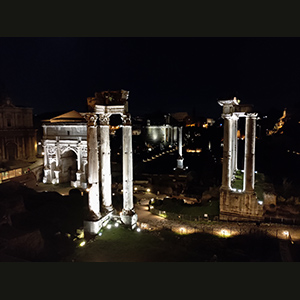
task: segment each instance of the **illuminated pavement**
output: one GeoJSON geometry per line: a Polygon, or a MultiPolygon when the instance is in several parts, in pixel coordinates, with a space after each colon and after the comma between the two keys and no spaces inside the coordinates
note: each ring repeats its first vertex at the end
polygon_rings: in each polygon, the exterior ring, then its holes
{"type": "MultiPolygon", "coordinates": [[[[151,198],[155,198],[157,195],[150,192],[138,193],[134,194],[142,204],[135,204],[135,210],[138,215],[138,224],[142,229],[153,230],[159,230],[163,228],[168,228],[177,233],[186,234],[197,232],[204,232],[217,235],[225,238],[228,237],[241,234],[245,234],[257,232],[262,232],[278,238],[284,240],[300,241],[300,226],[280,224],[270,223],[261,223],[259,227],[254,223],[224,222],[202,222],[197,223],[195,222],[191,223],[180,221],[171,220],[155,215],[148,211],[148,207],[146,204],[151,198]]],[[[68,195],[72,187],[64,185],[55,186],[50,184],[45,184],[41,183],[34,189],[39,192],[48,191],[55,191],[63,195],[68,195]]],[[[159,195],[163,198],[165,195],[159,195]]]]}

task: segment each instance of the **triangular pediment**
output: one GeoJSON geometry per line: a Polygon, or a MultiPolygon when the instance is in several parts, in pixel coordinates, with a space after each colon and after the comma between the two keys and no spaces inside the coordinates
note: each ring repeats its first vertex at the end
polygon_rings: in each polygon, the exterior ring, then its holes
{"type": "Polygon", "coordinates": [[[71,111],[66,113],[55,117],[50,119],[51,124],[52,123],[61,122],[78,122],[85,121],[84,117],[78,112],[74,110],[71,111]]]}

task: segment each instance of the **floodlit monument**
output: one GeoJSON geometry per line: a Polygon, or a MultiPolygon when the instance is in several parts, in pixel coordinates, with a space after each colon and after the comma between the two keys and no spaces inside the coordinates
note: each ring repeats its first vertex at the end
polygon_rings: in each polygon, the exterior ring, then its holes
{"type": "Polygon", "coordinates": [[[220,220],[244,221],[258,221],[262,220],[263,210],[263,205],[259,203],[254,190],[255,178],[255,153],[256,131],[256,123],[257,113],[253,112],[252,105],[239,105],[239,101],[235,98],[232,100],[222,100],[217,102],[223,107],[222,117],[224,120],[223,159],[222,178],[222,185],[220,189],[220,212],[219,216],[220,220]],[[238,142],[237,138],[238,122],[240,117],[245,117],[245,147],[244,158],[243,181],[243,189],[232,188],[232,183],[234,176],[238,169],[238,142]]]}
{"type": "Polygon", "coordinates": [[[111,167],[109,129],[110,116],[114,114],[120,114],[122,121],[122,146],[123,168],[123,209],[121,213],[121,219],[124,224],[135,228],[137,220],[137,215],[134,210],[133,197],[133,168],[132,145],[132,132],[131,117],[128,111],[128,98],[129,92],[124,90],[119,91],[104,91],[99,93],[95,93],[95,97],[87,97],[88,108],[90,112],[85,115],[87,122],[87,148],[88,170],[88,186],[89,192],[88,196],[89,214],[88,220],[85,221],[84,226],[85,231],[95,235],[105,222],[109,219],[113,212],[112,201],[111,178],[111,167]],[[103,200],[101,208],[99,199],[103,200]]]}
{"type": "Polygon", "coordinates": [[[87,219],[84,223],[84,231],[96,235],[106,221],[107,222],[112,216],[114,211],[112,203],[111,155],[110,142],[110,116],[114,114],[120,114],[122,121],[122,128],[123,170],[123,207],[120,218],[123,223],[133,228],[136,226],[137,219],[137,215],[134,210],[133,197],[133,167],[132,144],[132,130],[131,117],[128,111],[128,98],[129,92],[124,90],[118,91],[104,91],[99,93],[95,93],[95,97],[87,97],[88,112],[80,113],[73,111],[67,113],[45,121],[43,125],[44,169],[44,175],[43,182],[54,184],[69,182],[71,186],[83,188],[88,192],[88,205],[89,211],[87,219]]]}
{"type": "Polygon", "coordinates": [[[70,186],[86,188],[87,186],[86,181],[88,161],[87,160],[87,130],[86,121],[83,114],[74,111],[74,110],[48,120],[43,120],[43,131],[44,173],[43,182],[46,183],[58,184],[70,182],[70,186]]]}

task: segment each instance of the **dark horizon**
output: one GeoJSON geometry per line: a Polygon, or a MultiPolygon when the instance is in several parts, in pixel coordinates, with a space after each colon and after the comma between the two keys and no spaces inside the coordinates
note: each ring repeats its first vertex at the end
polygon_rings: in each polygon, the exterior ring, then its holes
{"type": "Polygon", "coordinates": [[[129,110],[133,115],[150,113],[158,110],[168,112],[186,111],[201,116],[218,118],[222,111],[217,102],[220,99],[231,99],[235,96],[240,99],[242,104],[250,103],[254,105],[255,110],[265,112],[272,108],[282,110],[286,107],[290,107],[300,99],[300,88],[298,82],[300,78],[300,38],[211,38],[203,37],[191,38],[185,37],[179,38],[108,38],[100,37],[90,38],[84,37],[72,38],[1,38],[0,51],[0,88],[11,97],[14,104],[33,108],[35,114],[53,111],[86,111],[86,99],[96,92],[107,90],[129,90],[129,110]]]}

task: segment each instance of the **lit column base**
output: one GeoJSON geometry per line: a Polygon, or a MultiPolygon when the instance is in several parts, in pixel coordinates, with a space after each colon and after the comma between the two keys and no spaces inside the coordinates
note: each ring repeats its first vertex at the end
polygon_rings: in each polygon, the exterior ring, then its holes
{"type": "Polygon", "coordinates": [[[50,176],[51,170],[47,168],[44,168],[44,172],[43,183],[51,183],[50,176]]]}
{"type": "Polygon", "coordinates": [[[128,211],[123,209],[120,215],[121,220],[123,223],[123,224],[131,227],[131,229],[133,229],[137,226],[136,225],[138,219],[138,215],[132,210],[128,211]]]}
{"type": "Polygon", "coordinates": [[[177,168],[179,169],[183,169],[184,168],[183,165],[183,160],[185,160],[181,157],[177,159],[177,168]]]}
{"type": "Polygon", "coordinates": [[[99,234],[98,233],[102,227],[106,225],[106,224],[112,217],[112,212],[108,213],[110,214],[107,214],[99,219],[100,220],[88,220],[84,221],[84,233],[87,233],[93,235],[99,234]]]}
{"type": "Polygon", "coordinates": [[[60,180],[59,181],[60,173],[61,171],[59,169],[55,169],[57,170],[54,170],[54,177],[55,177],[52,181],[53,184],[59,184],[60,180]]]}

